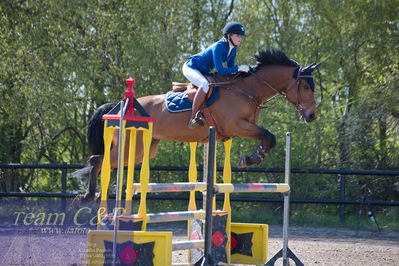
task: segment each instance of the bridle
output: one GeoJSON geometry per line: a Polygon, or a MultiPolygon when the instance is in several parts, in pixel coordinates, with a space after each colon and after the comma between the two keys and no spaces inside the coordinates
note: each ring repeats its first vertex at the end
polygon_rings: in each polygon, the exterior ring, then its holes
{"type": "MultiPolygon", "coordinates": [[[[277,93],[277,94],[273,96],[267,100],[263,103],[258,103],[254,96],[248,94],[240,89],[240,92],[247,97],[255,102],[258,109],[263,109],[268,108],[267,104],[273,99],[277,96],[281,96],[285,98],[289,102],[294,105],[294,106],[298,112],[304,111],[304,109],[301,103],[307,102],[316,103],[312,98],[312,100],[306,99],[301,99],[300,80],[309,78],[313,80],[313,76],[310,74],[301,74],[304,67],[298,66],[292,76],[296,79],[297,97],[297,102],[293,102],[288,99],[287,95],[294,86],[289,87],[286,92],[282,92],[274,87],[255,72],[251,66],[248,73],[255,77],[258,81],[262,83],[277,93]]],[[[230,80],[225,81],[221,82],[209,83],[210,86],[215,86],[224,87],[228,89],[227,86],[236,82],[243,79],[240,72],[230,80]]]]}

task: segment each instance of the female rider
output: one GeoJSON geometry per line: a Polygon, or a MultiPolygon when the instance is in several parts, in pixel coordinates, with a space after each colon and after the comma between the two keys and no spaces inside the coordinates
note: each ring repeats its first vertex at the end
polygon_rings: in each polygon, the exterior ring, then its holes
{"type": "Polygon", "coordinates": [[[203,115],[199,110],[205,100],[210,85],[204,75],[211,75],[211,70],[216,69],[217,73],[223,75],[249,71],[249,67],[245,65],[235,66],[236,51],[236,47],[240,45],[243,36],[246,36],[244,27],[240,23],[234,22],[230,22],[223,28],[223,38],[210,46],[203,51],[187,59],[182,68],[184,76],[199,88],[198,89],[194,98],[191,117],[187,127],[192,128],[205,125],[205,121],[203,115]],[[222,64],[226,62],[226,67],[222,64]]]}

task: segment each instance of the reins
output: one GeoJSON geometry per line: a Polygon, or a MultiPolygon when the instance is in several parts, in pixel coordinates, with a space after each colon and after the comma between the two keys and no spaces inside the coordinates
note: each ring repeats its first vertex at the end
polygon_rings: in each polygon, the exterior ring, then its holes
{"type": "Polygon", "coordinates": [[[276,92],[277,92],[277,94],[273,96],[266,100],[266,102],[259,104],[257,104],[257,108],[260,109],[265,109],[270,107],[266,105],[268,103],[276,97],[278,96],[282,96],[282,97],[286,98],[286,95],[284,94],[280,91],[276,89],[266,81],[258,75],[251,69],[250,69],[249,73],[253,76],[259,81],[267,86],[276,92]]]}
{"type": "MultiPolygon", "coordinates": [[[[268,82],[261,77],[250,67],[249,73],[253,76],[260,82],[268,87],[277,93],[277,94],[273,96],[268,99],[263,103],[258,103],[255,98],[255,97],[244,92],[242,89],[238,88],[243,95],[254,101],[258,109],[265,109],[270,107],[266,105],[277,96],[281,96],[285,98],[289,102],[293,104],[298,111],[303,110],[300,99],[301,94],[299,85],[301,79],[308,78],[313,78],[312,75],[301,75],[302,67],[298,67],[294,76],[296,76],[297,92],[298,96],[297,99],[297,103],[290,102],[287,98],[287,94],[293,87],[288,88],[285,93],[275,88],[268,82]]],[[[240,79],[240,73],[238,73],[230,80],[219,82],[210,83],[209,86],[215,86],[224,87],[227,89],[231,89],[225,86],[238,82],[237,81],[243,80],[242,76],[240,79]]]]}
{"type": "MultiPolygon", "coordinates": [[[[219,82],[211,83],[208,85],[213,86],[218,86],[223,87],[228,90],[232,90],[233,91],[232,89],[226,86],[237,82],[238,81],[243,80],[243,79],[240,74],[242,73],[239,73],[235,75],[232,80],[224,81],[226,82],[219,82]]],[[[246,97],[254,101],[256,106],[260,106],[257,102],[254,96],[250,95],[246,93],[240,88],[238,88],[239,92],[246,97]]]]}
{"type": "MultiPolygon", "coordinates": [[[[296,71],[297,71],[294,76],[296,76],[297,92],[298,96],[297,99],[297,103],[290,102],[287,97],[287,93],[292,89],[292,87],[288,88],[287,92],[283,93],[283,92],[278,90],[271,85],[266,81],[258,75],[251,69],[250,69],[249,73],[253,75],[256,79],[270,88],[276,92],[278,93],[267,100],[266,101],[266,102],[261,105],[258,105],[258,108],[264,109],[269,107],[265,105],[277,96],[281,96],[285,98],[288,102],[292,103],[295,106],[296,110],[300,111],[304,109],[303,108],[300,102],[301,95],[300,90],[299,83],[301,79],[308,78],[313,78],[312,75],[301,75],[301,73],[302,67],[298,67],[296,71]]],[[[314,102],[314,100],[311,101],[314,102]]]]}
{"type": "Polygon", "coordinates": [[[251,69],[250,69],[249,73],[254,76],[257,80],[264,84],[276,92],[281,96],[287,97],[284,95],[286,94],[284,94],[280,91],[276,89],[266,81],[258,75],[251,69]]]}
{"type": "Polygon", "coordinates": [[[244,79],[242,78],[238,78],[240,77],[240,73],[239,73],[235,75],[234,75],[233,79],[221,82],[219,82],[209,83],[209,86],[220,87],[225,87],[225,85],[227,85],[232,84],[238,81],[244,79]]]}

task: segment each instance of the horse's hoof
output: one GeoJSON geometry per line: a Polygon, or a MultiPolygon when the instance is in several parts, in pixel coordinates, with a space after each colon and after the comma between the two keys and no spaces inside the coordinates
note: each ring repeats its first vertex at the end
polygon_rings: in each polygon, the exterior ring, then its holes
{"type": "Polygon", "coordinates": [[[96,201],[96,202],[101,200],[101,192],[97,192],[99,193],[96,193],[94,199],[92,200],[96,201]]]}
{"type": "Polygon", "coordinates": [[[77,195],[73,200],[71,204],[73,205],[71,206],[79,206],[81,205],[83,201],[83,197],[85,196],[82,195],[77,195]]]}
{"type": "Polygon", "coordinates": [[[92,202],[96,202],[100,200],[101,196],[101,193],[95,193],[95,195],[92,195],[87,193],[84,195],[77,195],[72,202],[72,205],[75,206],[79,206],[83,204],[87,204],[92,202]]]}
{"type": "Polygon", "coordinates": [[[83,196],[82,200],[85,201],[92,201],[96,199],[96,194],[91,194],[87,193],[83,196]]]}
{"type": "Polygon", "coordinates": [[[239,161],[237,167],[240,168],[244,168],[250,166],[251,164],[249,156],[242,156],[239,161]]]}

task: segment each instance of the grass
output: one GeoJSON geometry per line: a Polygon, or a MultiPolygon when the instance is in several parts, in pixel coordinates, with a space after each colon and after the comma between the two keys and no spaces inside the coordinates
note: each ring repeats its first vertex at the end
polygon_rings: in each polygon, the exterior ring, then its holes
{"type": "MultiPolygon", "coordinates": [[[[290,209],[290,225],[316,227],[324,227],[343,228],[353,230],[357,230],[378,231],[376,223],[370,219],[367,213],[369,210],[364,208],[360,214],[359,206],[349,205],[345,206],[345,218],[342,222],[339,217],[339,205],[307,204],[291,204],[290,209]]],[[[232,222],[251,223],[261,223],[273,225],[281,225],[283,222],[283,208],[281,203],[264,203],[242,202],[231,202],[232,218],[232,222]]],[[[373,207],[373,212],[381,231],[394,231],[399,232],[399,207],[373,207]]],[[[188,201],[184,200],[147,200],[147,213],[151,213],[177,211],[185,211],[188,207],[188,201]]],[[[0,216],[3,221],[15,222],[14,208],[11,201],[11,205],[3,204],[0,208],[0,216]]],[[[92,216],[96,216],[96,203],[92,206],[89,206],[91,211],[81,212],[79,218],[83,219],[86,218],[90,219],[92,216]]],[[[24,201],[16,200],[18,202],[18,210],[24,210],[28,213],[31,207],[23,205],[24,201]]],[[[77,210],[73,209],[67,209],[68,214],[67,217],[73,217],[73,213],[77,210]]],[[[134,202],[134,213],[138,213],[139,202],[134,202]]],[[[34,209],[34,213],[40,213],[44,205],[34,209]]],[[[217,201],[217,209],[223,208],[223,202],[217,201]]],[[[202,209],[202,202],[197,202],[197,209],[202,209]]],[[[58,211],[58,204],[51,204],[52,208],[58,211]]],[[[113,210],[110,206],[109,211],[113,210]]]]}

